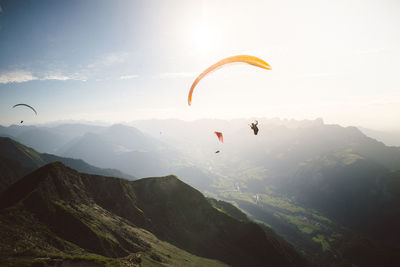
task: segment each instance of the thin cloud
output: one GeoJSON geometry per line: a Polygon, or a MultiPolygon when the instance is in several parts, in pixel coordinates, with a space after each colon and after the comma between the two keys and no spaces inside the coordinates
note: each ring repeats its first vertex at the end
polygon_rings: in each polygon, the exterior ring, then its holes
{"type": "Polygon", "coordinates": [[[115,53],[112,53],[101,56],[100,58],[86,66],[90,69],[100,67],[106,67],[121,63],[124,63],[127,59],[129,57],[130,53],[126,52],[119,52],[115,53]]]}
{"type": "Polygon", "coordinates": [[[71,80],[72,78],[67,76],[61,75],[48,75],[50,76],[46,76],[40,79],[41,80],[61,80],[59,81],[71,80]]]}
{"type": "Polygon", "coordinates": [[[81,75],[77,73],[73,74],[64,74],[60,72],[50,72],[40,75],[39,76],[41,81],[52,80],[65,81],[69,80],[82,81],[87,81],[87,77],[81,75]]]}
{"type": "Polygon", "coordinates": [[[124,76],[120,76],[120,78],[118,79],[123,80],[128,80],[133,79],[139,77],[139,75],[126,75],[124,76]]]}
{"type": "MultiPolygon", "coordinates": [[[[113,53],[106,54],[100,57],[95,61],[89,64],[84,67],[79,69],[74,73],[66,73],[62,71],[49,71],[45,70],[37,72],[32,73],[31,71],[23,70],[16,70],[10,71],[0,72],[0,84],[16,83],[20,83],[27,82],[35,80],[45,81],[50,80],[65,81],[70,80],[81,81],[85,81],[96,78],[99,74],[103,68],[112,66],[116,64],[120,64],[126,62],[130,55],[130,53],[124,52],[117,52],[113,53]]],[[[132,79],[138,77],[138,75],[126,75],[118,77],[119,76],[112,78],[115,79],[125,80],[132,79]]],[[[109,80],[108,79],[100,78],[95,81],[109,80]]]]}
{"type": "Polygon", "coordinates": [[[59,73],[55,73],[37,74],[35,75],[31,73],[33,72],[22,70],[16,70],[14,71],[10,71],[1,73],[0,76],[0,84],[17,83],[22,83],[36,80],[43,81],[51,80],[64,81],[70,80],[85,81],[87,80],[87,78],[82,76],[76,75],[67,75],[59,73]]]}
{"type": "Polygon", "coordinates": [[[22,70],[16,70],[18,71],[14,71],[4,72],[0,74],[0,84],[17,83],[27,82],[30,81],[34,80],[38,80],[39,78],[34,76],[31,72],[22,70]]]}

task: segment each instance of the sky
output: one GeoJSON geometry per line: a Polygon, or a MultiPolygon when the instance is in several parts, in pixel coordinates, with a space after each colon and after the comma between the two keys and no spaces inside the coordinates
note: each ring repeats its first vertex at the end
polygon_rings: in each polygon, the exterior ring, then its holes
{"type": "Polygon", "coordinates": [[[323,118],[326,123],[361,126],[381,130],[400,130],[400,79],[398,63],[400,59],[400,2],[396,0],[346,0],[328,1],[324,0],[240,1],[136,0],[128,1],[105,1],[75,0],[66,1],[16,0],[6,1],[0,0],[0,125],[18,124],[21,119],[27,124],[74,120],[117,122],[128,122],[141,119],[160,119],[175,118],[189,120],[204,118],[217,118],[226,119],[254,117],[308,119],[323,118]],[[245,64],[234,64],[220,69],[203,79],[195,89],[191,108],[187,104],[187,96],[192,82],[205,68],[225,57],[242,54],[257,56],[270,64],[273,70],[266,70],[245,64]],[[37,116],[24,107],[10,108],[16,103],[25,103],[35,107],[38,112],[37,116]]]}

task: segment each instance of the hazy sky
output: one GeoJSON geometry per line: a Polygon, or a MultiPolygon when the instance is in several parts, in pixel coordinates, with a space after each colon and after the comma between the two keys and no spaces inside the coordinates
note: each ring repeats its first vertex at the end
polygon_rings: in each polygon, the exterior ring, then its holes
{"type": "Polygon", "coordinates": [[[153,118],[179,118],[187,120],[205,117],[227,118],[259,116],[304,119],[323,117],[326,122],[361,126],[378,129],[400,129],[400,77],[398,63],[400,59],[400,0],[276,1],[174,1],[83,1],[0,0],[0,124],[7,125],[23,119],[28,124],[59,120],[94,120],[119,122],[153,118]],[[225,57],[239,54],[249,54],[262,58],[273,67],[268,71],[244,64],[237,64],[218,70],[201,81],[195,90],[191,107],[187,107],[187,95],[194,78],[208,66],[225,57]],[[23,108],[10,109],[15,103],[26,103],[36,107],[38,116],[23,108]]]}

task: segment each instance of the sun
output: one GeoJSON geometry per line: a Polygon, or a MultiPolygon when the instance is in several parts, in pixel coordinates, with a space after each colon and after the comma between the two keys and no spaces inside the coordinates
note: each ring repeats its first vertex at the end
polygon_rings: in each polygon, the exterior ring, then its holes
{"type": "Polygon", "coordinates": [[[217,39],[216,28],[207,21],[202,21],[192,27],[190,37],[190,41],[193,52],[202,56],[211,52],[211,50],[214,50],[218,44],[217,39]]]}

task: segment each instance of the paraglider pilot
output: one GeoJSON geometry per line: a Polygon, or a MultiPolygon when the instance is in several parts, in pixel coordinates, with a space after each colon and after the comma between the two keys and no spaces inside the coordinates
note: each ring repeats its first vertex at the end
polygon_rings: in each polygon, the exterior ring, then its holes
{"type": "Polygon", "coordinates": [[[257,135],[259,130],[257,126],[258,125],[258,121],[256,120],[255,119],[255,123],[251,123],[250,128],[254,131],[254,135],[257,135]]]}

